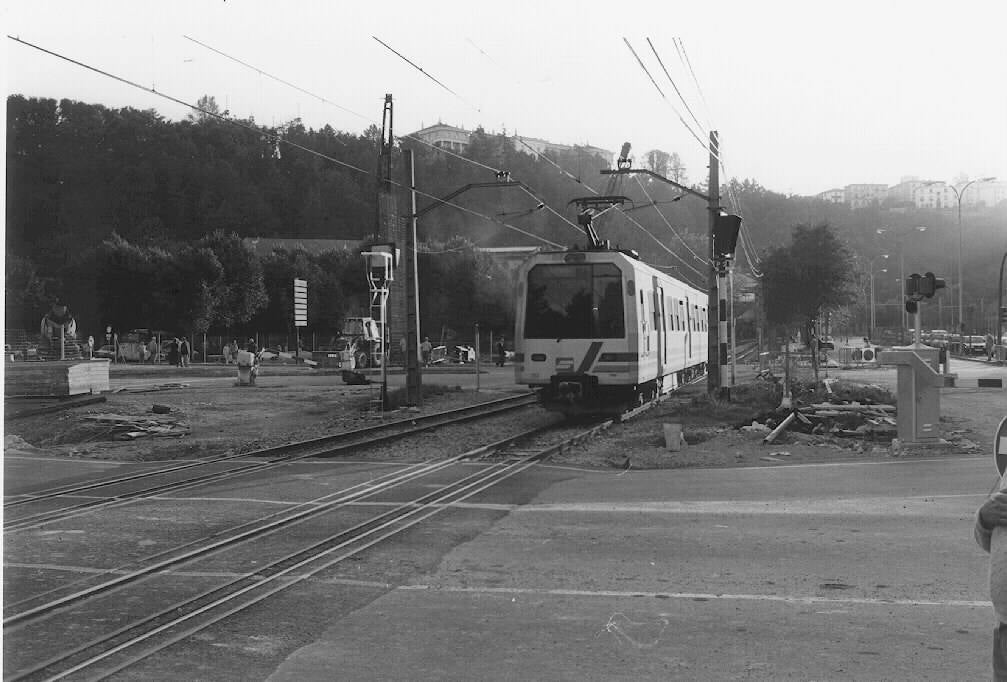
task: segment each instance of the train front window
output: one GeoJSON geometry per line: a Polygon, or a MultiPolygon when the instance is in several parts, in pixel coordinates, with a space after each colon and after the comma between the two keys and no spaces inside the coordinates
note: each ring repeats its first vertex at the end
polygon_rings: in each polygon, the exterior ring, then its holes
{"type": "Polygon", "coordinates": [[[621,338],[625,337],[622,274],[616,265],[609,263],[596,264],[571,264],[537,265],[528,273],[527,302],[525,326],[525,337],[544,339],[577,338],[621,338]]]}

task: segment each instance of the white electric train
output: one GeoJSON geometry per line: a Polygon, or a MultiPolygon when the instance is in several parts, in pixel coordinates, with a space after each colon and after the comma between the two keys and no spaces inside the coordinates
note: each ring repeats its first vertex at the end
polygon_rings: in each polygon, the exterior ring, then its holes
{"type": "Polygon", "coordinates": [[[707,294],[640,261],[633,252],[613,248],[590,248],[536,253],[523,263],[518,272],[515,350],[516,381],[536,391],[544,407],[570,414],[617,414],[651,401],[707,371],[707,294]]]}

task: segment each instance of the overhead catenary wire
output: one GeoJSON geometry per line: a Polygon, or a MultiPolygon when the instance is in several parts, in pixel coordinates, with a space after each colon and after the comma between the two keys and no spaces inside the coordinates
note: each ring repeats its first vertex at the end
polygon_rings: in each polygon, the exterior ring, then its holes
{"type": "Polygon", "coordinates": [[[708,135],[709,126],[705,126],[701,123],[683,95],[666,67],[656,48],[649,37],[646,40],[663,71],[685,108],[692,118],[701,132],[708,135]]]}
{"type": "MultiPolygon", "coordinates": [[[[202,114],[255,133],[263,136],[265,130],[221,114],[204,109],[161,91],[149,88],[130,80],[19,38],[8,34],[8,38],[18,43],[129,86],[152,94],[202,114]]],[[[513,225],[449,201],[444,201],[433,195],[417,190],[417,195],[439,201],[443,204],[512,230],[556,248],[564,248],[563,246],[513,225]]],[[[270,135],[278,142],[364,175],[374,177],[373,173],[318,151],[292,141],[287,138],[270,135]]],[[[391,181],[394,186],[403,187],[401,183],[391,181]]]]}
{"type": "MultiPolygon", "coordinates": [[[[186,36],[182,36],[222,57],[223,57],[252,70],[259,74],[305,94],[318,100],[359,117],[368,122],[380,126],[380,121],[373,117],[356,112],[280,77],[270,73],[258,67],[199,40],[186,36]]],[[[445,148],[439,147],[413,135],[395,135],[398,140],[411,140],[447,155],[454,157],[495,173],[499,171],[499,169],[460,155],[445,148]]]]}
{"type": "Polygon", "coordinates": [[[464,103],[481,113],[481,110],[421,67],[417,64],[409,59],[376,36],[372,36],[372,38],[432,81],[464,103]]]}
{"type": "MultiPolygon", "coordinates": [[[[501,173],[501,169],[496,168],[438,146],[409,133],[409,135],[395,136],[398,140],[408,140],[416,142],[429,148],[491,172],[497,175],[501,173]]],[[[289,86],[327,103],[331,103],[330,101],[288,81],[272,75],[257,67],[224,52],[198,41],[194,41],[220,55],[257,72],[268,76],[279,82],[289,86]]],[[[579,228],[567,218],[556,211],[533,193],[529,192],[531,196],[568,225],[580,232],[579,228]]],[[[364,115],[360,115],[366,120],[378,124],[377,120],[364,115]]],[[[437,199],[437,198],[417,191],[417,193],[430,198],[437,199]]],[[[444,202],[457,208],[462,208],[455,204],[444,202]]],[[[549,245],[558,246],[554,243],[546,240],[549,245]]],[[[509,226],[513,229],[518,229],[513,226],[509,226]]],[[[478,213],[482,217],[486,217],[478,213]]]]}
{"type": "Polygon", "coordinates": [[[709,146],[693,129],[670,100],[669,100],[635,50],[629,41],[624,37],[624,42],[636,60],[638,64],[658,91],[661,97],[672,109],[682,124],[704,150],[717,157],[717,154],[709,146]]]}
{"type": "Polygon", "coordinates": [[[705,259],[699,256],[689,245],[674,228],[647,191],[644,185],[641,181],[638,176],[634,177],[641,190],[658,213],[664,223],[672,233],[694,257],[695,259],[704,264],[709,264],[709,259],[705,259]]]}
{"type": "Polygon", "coordinates": [[[676,49],[678,49],[680,58],[687,67],[693,79],[693,81],[700,96],[701,102],[706,113],[706,117],[710,122],[712,128],[712,117],[704,94],[687,53],[683,42],[681,38],[676,38],[676,49]]]}
{"type": "Polygon", "coordinates": [[[624,211],[619,209],[619,214],[623,216],[647,235],[664,250],[683,264],[683,266],[692,271],[701,278],[701,282],[707,275],[693,266],[654,235],[641,224],[624,211]]]}

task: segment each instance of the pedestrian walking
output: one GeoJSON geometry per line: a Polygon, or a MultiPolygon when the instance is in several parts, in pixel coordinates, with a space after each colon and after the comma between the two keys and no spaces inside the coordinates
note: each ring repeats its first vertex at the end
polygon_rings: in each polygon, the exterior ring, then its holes
{"type": "Polygon", "coordinates": [[[189,367],[190,361],[191,350],[189,342],[187,338],[183,337],[180,342],[179,346],[180,366],[183,367],[189,367]]]}
{"type": "Polygon", "coordinates": [[[152,364],[156,364],[159,359],[159,350],[158,345],[156,339],[152,336],[149,341],[147,345],[150,360],[152,364]]]}

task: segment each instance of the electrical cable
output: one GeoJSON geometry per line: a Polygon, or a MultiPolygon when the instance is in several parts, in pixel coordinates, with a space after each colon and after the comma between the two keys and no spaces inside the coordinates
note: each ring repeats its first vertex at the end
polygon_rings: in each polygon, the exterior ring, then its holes
{"type": "MultiPolygon", "coordinates": [[[[264,130],[235,119],[198,107],[166,93],[149,88],[119,76],[8,34],[8,38],[21,44],[111,79],[157,96],[205,115],[260,135],[266,135],[275,141],[289,146],[309,154],[370,177],[375,175],[371,172],[340,160],[326,154],[264,131],[264,130]]],[[[561,245],[500,220],[448,201],[444,201],[431,194],[416,189],[417,195],[432,199],[488,221],[502,226],[557,248],[566,248],[561,245]]],[[[390,181],[393,186],[404,188],[400,182],[390,181]]]]}
{"type": "Polygon", "coordinates": [[[692,117],[696,124],[703,133],[708,137],[708,126],[704,126],[697,117],[682,94],[674,80],[671,76],[650,38],[648,37],[646,40],[658,62],[672,86],[688,112],[692,117]]]}
{"type": "MultiPolygon", "coordinates": [[[[342,109],[343,108],[318,95],[304,89],[290,82],[267,73],[261,69],[199,41],[193,41],[223,57],[230,59],[259,73],[270,77],[279,82],[294,88],[324,102],[332,104],[342,109]]],[[[439,152],[443,153],[483,169],[488,170],[499,176],[501,170],[435,145],[420,138],[412,134],[403,136],[394,136],[400,140],[411,140],[419,143],[439,152]]],[[[544,205],[559,218],[576,229],[581,232],[579,228],[566,218],[550,207],[543,201],[535,196],[536,201],[544,205]]],[[[357,114],[374,124],[378,123],[376,120],[363,115],[357,114]]],[[[551,245],[558,246],[551,242],[546,242],[551,245]]],[[[456,204],[449,204],[450,205],[459,208],[456,204]]],[[[423,193],[417,191],[418,195],[423,193]]],[[[509,226],[513,229],[518,229],[511,226],[509,226]]],[[[482,216],[482,214],[475,214],[482,216]]]]}
{"type": "Polygon", "coordinates": [[[521,138],[515,135],[515,139],[535,154],[537,158],[544,160],[549,164],[553,166],[557,169],[564,175],[570,179],[583,186],[593,193],[598,195],[598,191],[565,169],[545,155],[538,152],[521,138]]]}
{"type": "Polygon", "coordinates": [[[674,251],[672,250],[637,221],[630,216],[624,211],[620,210],[619,213],[654,240],[658,245],[668,253],[677,259],[686,267],[700,276],[701,280],[705,278],[705,274],[694,267],[687,261],[674,251]]]}
{"type": "Polygon", "coordinates": [[[644,194],[654,207],[663,221],[671,232],[696,259],[705,265],[709,265],[709,260],[699,256],[680,235],[674,228],[652,198],[641,181],[638,176],[634,176],[638,185],[644,194]]]}
{"type": "Polygon", "coordinates": [[[703,149],[712,154],[717,158],[720,158],[711,151],[709,146],[697,134],[683,117],[676,107],[672,104],[646,67],[637,53],[628,40],[624,37],[624,42],[633,55],[638,64],[658,91],[665,103],[668,104],[687,130],[697,141],[703,149]]]}
{"type": "Polygon", "coordinates": [[[427,72],[417,64],[413,62],[386,43],[377,37],[372,35],[372,38],[418,71],[463,102],[477,111],[481,113],[481,109],[472,104],[456,92],[427,72]]]}
{"type": "Polygon", "coordinates": [[[676,50],[680,47],[679,54],[680,58],[687,67],[693,77],[693,81],[700,96],[701,101],[706,112],[706,118],[710,121],[712,126],[712,117],[704,94],[692,66],[691,61],[688,56],[683,42],[681,38],[677,38],[676,50]]]}

